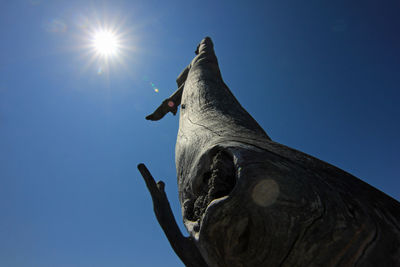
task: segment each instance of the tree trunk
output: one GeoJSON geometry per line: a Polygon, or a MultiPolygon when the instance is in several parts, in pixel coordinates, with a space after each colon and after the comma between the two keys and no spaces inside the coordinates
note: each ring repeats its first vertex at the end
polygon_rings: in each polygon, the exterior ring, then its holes
{"type": "MultiPolygon", "coordinates": [[[[181,103],[179,128],[176,146],[176,165],[178,180],[179,198],[182,206],[184,223],[194,243],[209,266],[400,266],[400,204],[390,197],[342,170],[306,154],[272,141],[261,127],[241,106],[222,79],[211,39],[206,37],[198,46],[197,55],[177,80],[179,89],[174,98],[175,107],[181,103]]],[[[162,116],[173,109],[166,108],[166,99],[163,110],[158,109],[162,116]]],[[[155,119],[161,116],[152,114],[155,119]]]]}

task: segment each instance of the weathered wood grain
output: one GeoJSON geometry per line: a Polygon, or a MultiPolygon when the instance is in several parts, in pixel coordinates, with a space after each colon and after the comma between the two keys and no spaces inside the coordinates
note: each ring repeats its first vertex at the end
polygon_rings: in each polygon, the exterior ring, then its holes
{"type": "MultiPolygon", "coordinates": [[[[174,102],[181,105],[176,151],[176,162],[179,196],[181,203],[184,223],[194,243],[209,266],[400,266],[400,204],[390,197],[348,173],[316,158],[273,141],[258,124],[241,106],[222,79],[211,38],[204,38],[198,47],[196,56],[177,80],[179,100],[174,102]]],[[[171,110],[161,108],[153,118],[160,118],[171,110]]]]}

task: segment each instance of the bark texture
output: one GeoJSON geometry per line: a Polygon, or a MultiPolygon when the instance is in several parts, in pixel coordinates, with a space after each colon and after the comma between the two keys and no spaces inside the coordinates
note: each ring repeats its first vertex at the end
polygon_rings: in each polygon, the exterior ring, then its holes
{"type": "Polygon", "coordinates": [[[176,146],[176,164],[179,195],[184,221],[194,245],[208,266],[400,266],[400,203],[348,173],[316,158],[273,141],[250,115],[244,110],[223,81],[211,39],[207,37],[199,44],[196,56],[178,78],[178,91],[163,103],[148,119],[157,119],[172,110],[165,107],[172,98],[175,105],[181,105],[178,135],[176,146]]]}

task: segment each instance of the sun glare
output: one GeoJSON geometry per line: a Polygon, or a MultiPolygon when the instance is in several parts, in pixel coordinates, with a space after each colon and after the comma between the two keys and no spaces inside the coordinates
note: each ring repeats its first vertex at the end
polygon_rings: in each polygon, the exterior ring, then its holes
{"type": "Polygon", "coordinates": [[[100,30],[96,32],[95,31],[93,38],[93,45],[97,53],[102,56],[107,57],[115,55],[118,53],[119,45],[119,41],[117,37],[113,32],[104,30],[100,30]]]}
{"type": "Polygon", "coordinates": [[[114,17],[110,16],[93,14],[91,17],[83,16],[78,19],[77,24],[79,27],[79,32],[76,36],[79,38],[81,43],[78,47],[83,50],[83,59],[87,62],[83,65],[83,69],[92,69],[99,75],[109,77],[110,73],[113,72],[120,71],[127,66],[127,62],[132,59],[131,54],[135,53],[137,36],[134,33],[133,26],[129,27],[124,23],[127,19],[122,16],[114,17]]]}

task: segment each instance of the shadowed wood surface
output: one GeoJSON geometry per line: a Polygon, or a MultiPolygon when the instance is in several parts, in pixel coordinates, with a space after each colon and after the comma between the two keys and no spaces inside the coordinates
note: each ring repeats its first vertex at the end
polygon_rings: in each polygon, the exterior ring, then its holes
{"type": "Polygon", "coordinates": [[[174,217],[167,197],[164,190],[165,185],[164,182],[160,181],[156,183],[154,179],[147,168],[144,164],[139,164],[138,168],[144,180],[152,198],[155,215],[167,238],[175,252],[185,265],[191,267],[198,267],[207,266],[194,243],[192,237],[184,237],[179,229],[174,217]]]}
{"type": "Polygon", "coordinates": [[[193,243],[209,266],[400,266],[400,204],[390,197],[348,173],[327,163],[301,152],[272,141],[262,128],[241,106],[222,79],[211,39],[206,37],[198,46],[197,55],[177,79],[178,91],[164,102],[149,119],[160,119],[169,111],[164,105],[173,98],[181,107],[175,156],[178,180],[178,187],[184,223],[192,239],[193,243]]]}

